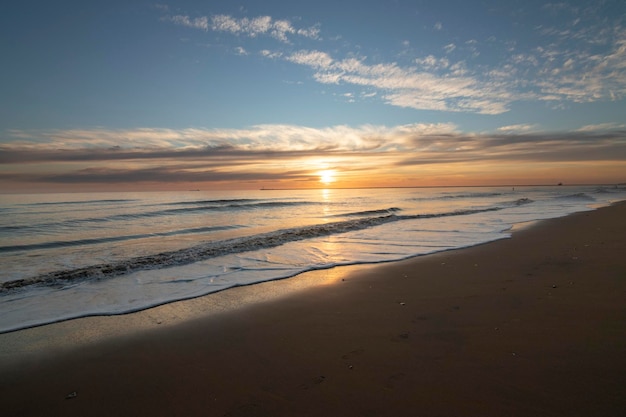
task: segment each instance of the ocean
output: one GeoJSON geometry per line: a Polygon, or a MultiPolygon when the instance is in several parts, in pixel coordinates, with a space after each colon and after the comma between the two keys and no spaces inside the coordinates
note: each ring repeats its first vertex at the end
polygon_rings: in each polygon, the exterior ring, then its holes
{"type": "Polygon", "coordinates": [[[509,237],[515,225],[597,208],[626,199],[626,188],[610,186],[555,186],[551,187],[495,187],[287,190],[91,193],[19,195],[0,195],[0,333],[86,316],[124,314],[179,300],[197,297],[233,287],[292,277],[306,271],[358,264],[387,262],[474,245],[509,237]]]}

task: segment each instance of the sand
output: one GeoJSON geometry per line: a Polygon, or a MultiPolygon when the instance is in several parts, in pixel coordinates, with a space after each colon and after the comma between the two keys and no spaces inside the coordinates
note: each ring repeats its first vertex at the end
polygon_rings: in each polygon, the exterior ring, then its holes
{"type": "Polygon", "coordinates": [[[11,416],[565,416],[623,416],[626,409],[626,203],[541,222],[514,232],[513,237],[479,246],[382,265],[321,271],[284,281],[243,288],[125,316],[76,320],[0,336],[0,405],[2,415],[11,416]]]}

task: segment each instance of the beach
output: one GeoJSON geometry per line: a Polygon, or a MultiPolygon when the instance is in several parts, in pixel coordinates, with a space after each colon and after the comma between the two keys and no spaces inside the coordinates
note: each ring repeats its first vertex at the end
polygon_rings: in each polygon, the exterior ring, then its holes
{"type": "Polygon", "coordinates": [[[335,268],[307,273],[291,279],[248,286],[127,315],[79,319],[0,335],[0,397],[4,416],[177,416],[613,416],[622,414],[626,405],[626,204],[619,204],[526,225],[514,231],[512,237],[476,246],[377,265],[335,268]]]}

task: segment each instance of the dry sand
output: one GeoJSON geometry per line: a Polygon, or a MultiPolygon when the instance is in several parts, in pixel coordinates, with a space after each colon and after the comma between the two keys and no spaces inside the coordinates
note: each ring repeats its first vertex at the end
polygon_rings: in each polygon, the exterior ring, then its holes
{"type": "Polygon", "coordinates": [[[515,232],[512,238],[475,247],[376,266],[320,271],[285,281],[249,287],[126,316],[77,320],[0,336],[0,411],[4,416],[530,416],[617,416],[626,414],[626,203],[548,221],[515,232]],[[309,285],[317,279],[326,285],[309,285]]]}

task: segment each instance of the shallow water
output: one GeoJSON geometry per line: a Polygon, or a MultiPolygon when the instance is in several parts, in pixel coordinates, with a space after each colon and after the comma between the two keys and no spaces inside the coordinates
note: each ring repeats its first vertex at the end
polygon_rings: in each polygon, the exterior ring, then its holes
{"type": "Polygon", "coordinates": [[[0,295],[0,332],[89,315],[126,313],[177,300],[199,296],[231,287],[293,276],[305,271],[351,264],[385,262],[507,238],[513,225],[600,207],[626,198],[626,188],[592,186],[564,187],[515,187],[327,190],[260,190],[254,191],[8,195],[0,196],[0,251],[2,291],[0,295]]]}

